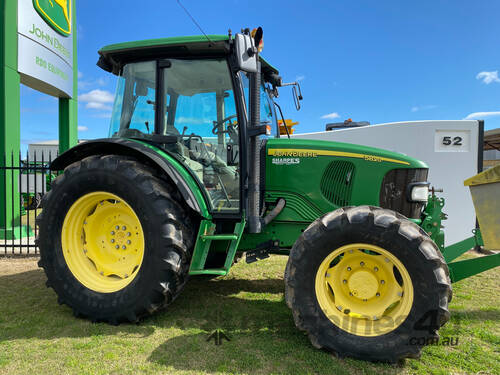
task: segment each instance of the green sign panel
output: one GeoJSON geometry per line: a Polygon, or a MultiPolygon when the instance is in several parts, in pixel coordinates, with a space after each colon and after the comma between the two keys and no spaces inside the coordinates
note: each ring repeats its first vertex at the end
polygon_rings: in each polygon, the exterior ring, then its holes
{"type": "Polygon", "coordinates": [[[39,14],[55,31],[64,36],[68,36],[71,34],[72,18],[72,0],[33,0],[34,7],[39,14]]]}

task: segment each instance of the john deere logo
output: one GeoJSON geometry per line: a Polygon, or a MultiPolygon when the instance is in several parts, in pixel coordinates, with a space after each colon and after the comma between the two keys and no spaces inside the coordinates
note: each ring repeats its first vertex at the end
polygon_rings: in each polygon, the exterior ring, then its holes
{"type": "Polygon", "coordinates": [[[71,34],[72,16],[72,0],[33,0],[33,3],[36,10],[40,15],[55,31],[64,36],[68,36],[71,34]]]}

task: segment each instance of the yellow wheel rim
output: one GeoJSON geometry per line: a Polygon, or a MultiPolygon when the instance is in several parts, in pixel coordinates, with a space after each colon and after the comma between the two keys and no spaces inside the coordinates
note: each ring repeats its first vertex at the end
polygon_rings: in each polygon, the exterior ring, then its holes
{"type": "Polygon", "coordinates": [[[122,198],[107,192],[94,192],[85,195],[78,199],[70,208],[64,220],[61,236],[62,247],[64,258],[71,272],[77,280],[88,288],[97,292],[108,293],[119,291],[129,284],[137,276],[143,260],[145,244],[143,231],[140,221],[134,211],[122,198]]]}
{"type": "Polygon", "coordinates": [[[330,321],[343,330],[355,335],[372,337],[382,335],[394,330],[404,321],[410,312],[414,296],[413,287],[409,273],[401,262],[390,252],[380,247],[371,244],[357,243],[343,246],[337,249],[327,256],[321,264],[317,272],[315,282],[315,291],[318,302],[321,308],[330,321]]]}

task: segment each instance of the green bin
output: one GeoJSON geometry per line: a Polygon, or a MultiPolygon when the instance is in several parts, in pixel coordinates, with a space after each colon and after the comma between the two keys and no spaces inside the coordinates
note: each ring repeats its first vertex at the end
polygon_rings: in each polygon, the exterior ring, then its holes
{"type": "Polygon", "coordinates": [[[496,165],[464,181],[464,185],[469,187],[473,201],[483,240],[485,249],[492,250],[500,250],[500,165],[496,165]]]}

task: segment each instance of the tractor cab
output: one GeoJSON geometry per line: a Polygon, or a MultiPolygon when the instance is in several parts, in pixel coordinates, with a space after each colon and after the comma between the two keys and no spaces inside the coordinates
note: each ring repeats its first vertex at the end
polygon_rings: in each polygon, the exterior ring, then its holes
{"type": "MultiPolygon", "coordinates": [[[[240,207],[241,188],[246,174],[246,156],[247,130],[249,119],[250,73],[239,69],[232,45],[235,41],[228,36],[213,36],[203,37],[172,38],[112,45],[101,49],[98,65],[118,76],[118,83],[108,137],[132,139],[157,145],[181,162],[195,178],[204,191],[213,211],[217,213],[239,213],[240,207]]],[[[267,126],[268,132],[277,134],[278,126],[270,92],[266,87],[265,77],[278,72],[261,59],[264,75],[259,88],[260,102],[260,124],[267,126]]]]}

